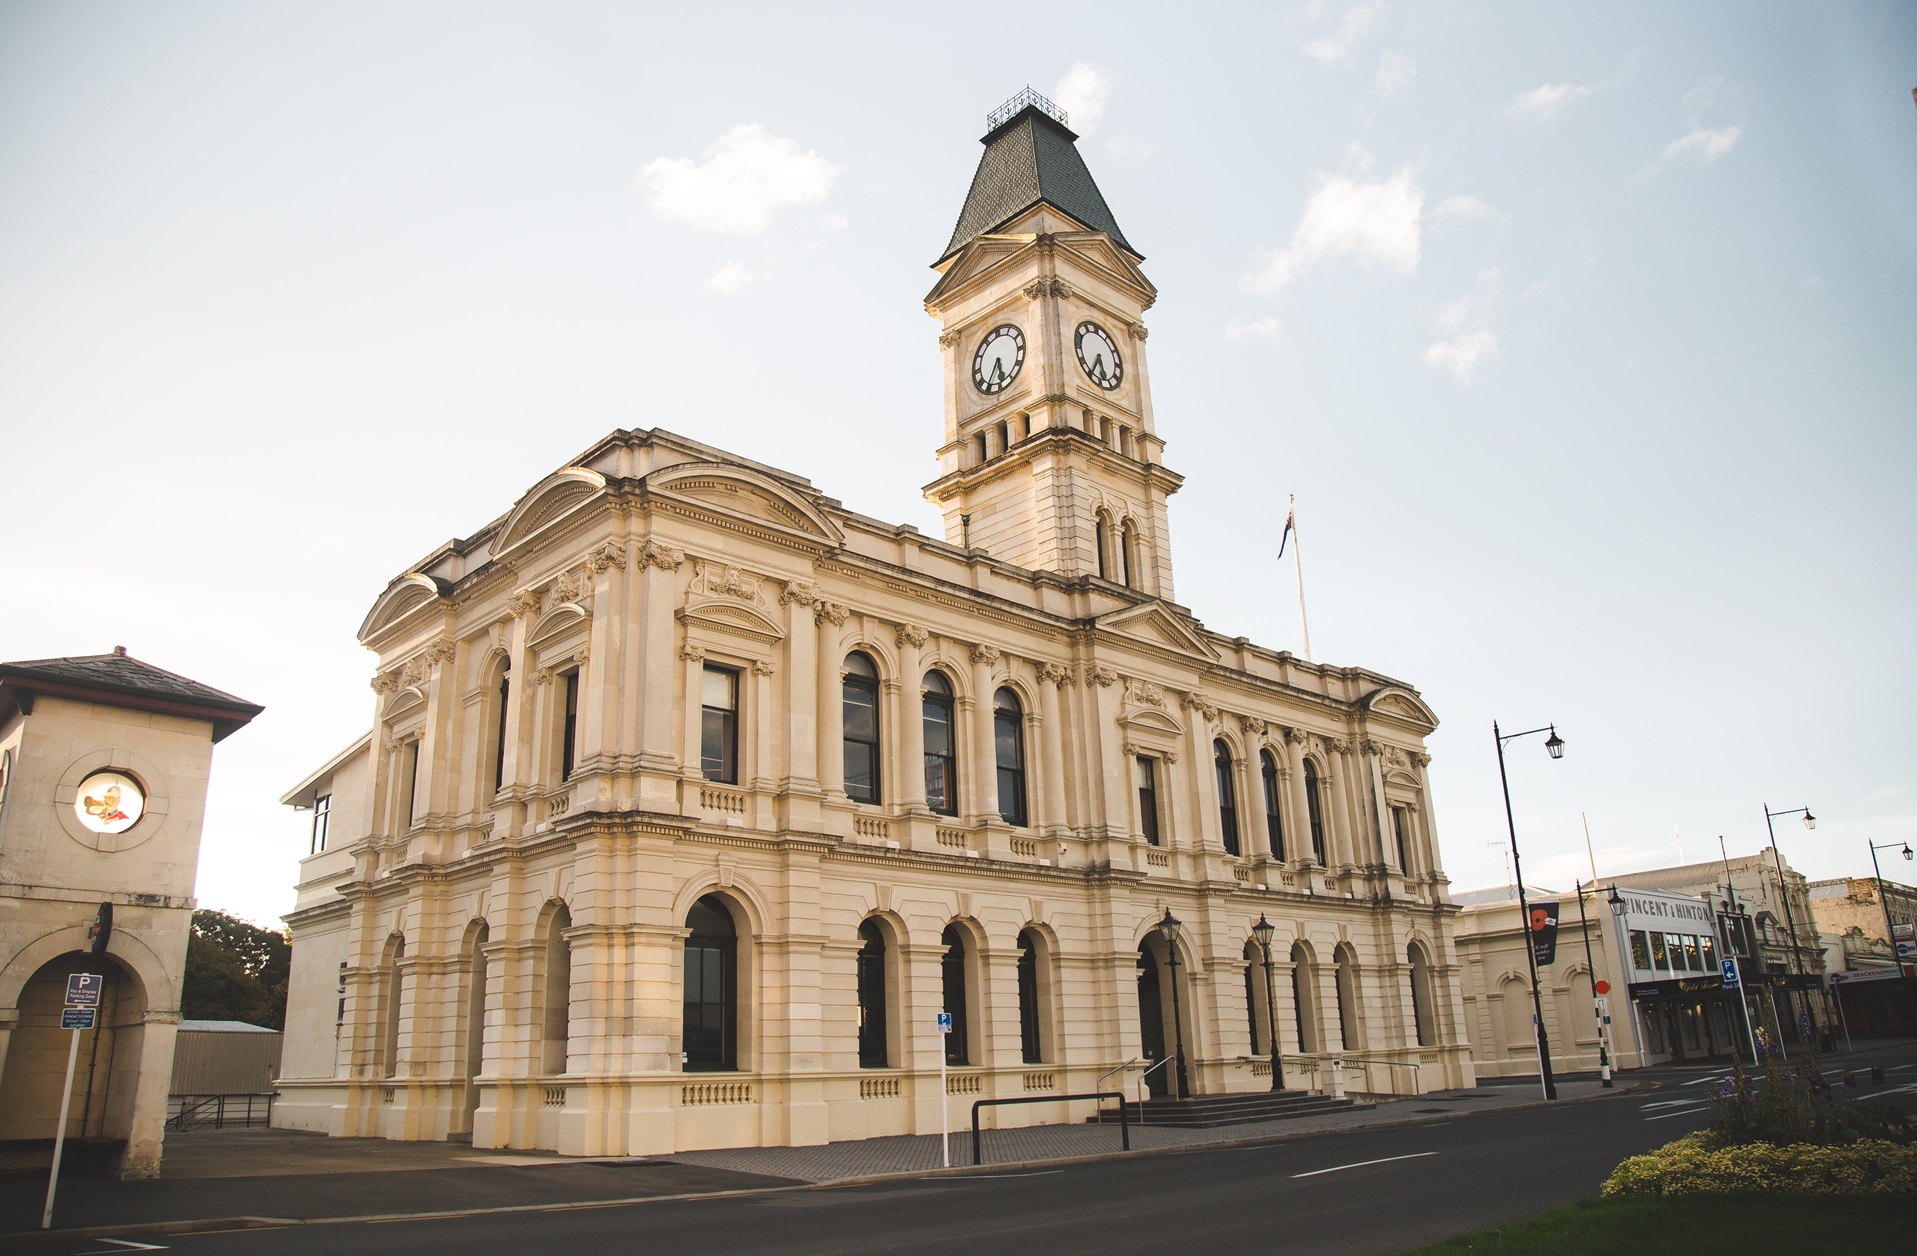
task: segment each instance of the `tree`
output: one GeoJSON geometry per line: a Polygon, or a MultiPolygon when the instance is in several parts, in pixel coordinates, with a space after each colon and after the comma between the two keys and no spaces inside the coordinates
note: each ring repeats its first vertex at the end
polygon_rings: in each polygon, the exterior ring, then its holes
{"type": "Polygon", "coordinates": [[[290,945],[282,933],[264,929],[219,911],[201,910],[193,913],[182,993],[182,1015],[189,1019],[236,1020],[276,1029],[283,1029],[290,967],[290,945]]]}

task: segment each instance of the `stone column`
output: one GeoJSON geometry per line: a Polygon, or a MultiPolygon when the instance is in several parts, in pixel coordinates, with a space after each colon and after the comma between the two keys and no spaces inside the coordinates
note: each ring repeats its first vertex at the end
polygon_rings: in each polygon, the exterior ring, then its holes
{"type": "Polygon", "coordinates": [[[1035,815],[1041,831],[1048,836],[1056,836],[1069,827],[1064,778],[1065,757],[1059,688],[1069,680],[1070,668],[1047,662],[1038,665],[1039,710],[1037,724],[1039,762],[1034,776],[1042,782],[1035,815]]]}
{"type": "Polygon", "coordinates": [[[918,625],[908,624],[898,628],[895,635],[900,657],[898,682],[897,729],[898,752],[894,794],[903,811],[909,814],[930,814],[926,801],[923,714],[922,708],[924,675],[922,648],[929,637],[926,630],[918,625]]]}
{"type": "Polygon", "coordinates": [[[822,600],[815,605],[813,614],[816,636],[816,682],[817,704],[816,774],[820,787],[828,799],[844,800],[843,689],[844,652],[841,646],[839,630],[848,618],[847,608],[839,604],[822,600]]]}
{"type": "Polygon", "coordinates": [[[642,544],[637,558],[643,589],[643,615],[639,647],[626,677],[630,693],[638,695],[639,801],[646,809],[678,814],[681,730],[675,718],[669,691],[673,678],[677,627],[673,615],[677,592],[677,571],[684,561],[684,551],[649,539],[642,544]]]}
{"type": "Polygon", "coordinates": [[[1347,779],[1351,760],[1349,743],[1343,739],[1328,739],[1326,744],[1337,761],[1327,781],[1334,821],[1327,847],[1327,859],[1332,865],[1357,863],[1357,840],[1347,779]]]}
{"type": "MultiPolygon", "coordinates": [[[[703,781],[702,756],[702,703],[704,651],[701,646],[688,641],[681,650],[683,684],[682,737],[680,756],[682,779],[691,782],[703,781]]],[[[697,814],[700,803],[696,792],[688,791],[684,797],[683,808],[686,814],[697,814]]],[[[669,690],[655,696],[668,707],[673,696],[669,690]]]]}
{"type": "Polygon", "coordinates": [[[812,794],[818,792],[817,751],[820,735],[818,716],[821,703],[817,633],[813,610],[819,597],[817,585],[804,581],[790,581],[780,595],[780,603],[787,608],[787,638],[785,654],[785,680],[777,687],[785,704],[785,760],[777,788],[786,793],[812,794]]]}
{"type": "Polygon", "coordinates": [[[987,823],[996,822],[1000,819],[997,785],[994,721],[995,668],[1001,656],[997,648],[988,644],[977,644],[971,648],[971,685],[974,703],[971,722],[972,748],[969,757],[974,765],[971,775],[974,784],[972,792],[976,818],[987,823]]]}
{"type": "Polygon", "coordinates": [[[1314,859],[1311,834],[1309,806],[1305,791],[1306,783],[1304,772],[1305,735],[1302,729],[1292,728],[1287,731],[1283,745],[1285,773],[1283,784],[1290,833],[1296,836],[1290,844],[1293,861],[1308,862],[1314,859]]]}
{"type": "MultiPolygon", "coordinates": [[[[125,1180],[156,1178],[159,1172],[179,1017],[178,1012],[145,1012],[140,1034],[135,1091],[131,1105],[127,1144],[119,1176],[125,1180]]],[[[84,1079],[76,1078],[76,1086],[84,1087],[84,1079]]]]}

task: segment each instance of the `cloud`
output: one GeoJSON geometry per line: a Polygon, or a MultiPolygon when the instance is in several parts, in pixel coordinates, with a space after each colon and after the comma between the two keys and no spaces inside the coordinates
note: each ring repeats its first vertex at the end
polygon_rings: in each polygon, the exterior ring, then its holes
{"type": "Polygon", "coordinates": [[[1417,73],[1417,65],[1410,57],[1394,52],[1387,52],[1380,60],[1377,72],[1377,85],[1383,95],[1389,97],[1400,93],[1409,88],[1417,73]]]}
{"type": "Polygon", "coordinates": [[[1428,367],[1449,372],[1460,385],[1470,385],[1500,359],[1499,346],[1491,321],[1502,300],[1500,270],[1492,267],[1479,274],[1475,291],[1440,307],[1430,322],[1438,338],[1426,348],[1424,359],[1428,367]]]}
{"type": "Polygon", "coordinates": [[[783,206],[822,201],[827,197],[832,182],[842,169],[790,139],[767,135],[759,123],[737,125],[705,150],[702,163],[679,157],[661,157],[642,168],[638,180],[655,215],[708,232],[755,235],[767,229],[772,211],[783,206]]]}
{"type": "Polygon", "coordinates": [[[1113,83],[1110,75],[1090,63],[1080,62],[1071,66],[1055,88],[1053,96],[1056,103],[1067,112],[1073,130],[1082,137],[1088,137],[1095,131],[1111,94],[1113,83]]]}
{"type": "Polygon", "coordinates": [[[1281,339],[1282,327],[1278,319],[1274,317],[1264,317],[1248,322],[1235,318],[1229,321],[1225,329],[1225,337],[1229,342],[1249,338],[1260,338],[1267,339],[1275,343],[1281,339]]]}
{"type": "Polygon", "coordinates": [[[1430,225],[1435,230],[1476,221],[1502,222],[1505,216],[1474,195],[1458,194],[1447,197],[1436,205],[1430,216],[1430,225]]]}
{"type": "Polygon", "coordinates": [[[1153,148],[1149,142],[1135,137],[1123,136],[1111,136],[1105,142],[1106,150],[1113,156],[1122,160],[1142,160],[1151,156],[1153,148]]]}
{"type": "Polygon", "coordinates": [[[1727,91],[1722,76],[1714,76],[1699,81],[1681,100],[1680,106],[1685,116],[1687,131],[1667,145],[1641,174],[1642,179],[1652,177],[1674,159],[1689,156],[1707,164],[1729,154],[1739,141],[1743,129],[1741,125],[1713,125],[1706,121],[1704,115],[1714,109],[1722,97],[1735,94],[1735,88],[1727,91]]]}
{"type": "Polygon", "coordinates": [[[1365,181],[1372,162],[1370,156],[1354,146],[1351,152],[1351,174],[1320,173],[1289,245],[1269,254],[1256,269],[1240,277],[1241,289],[1263,295],[1273,295],[1305,271],[1327,262],[1348,261],[1372,271],[1406,275],[1415,274],[1421,258],[1421,218],[1424,195],[1412,166],[1405,166],[1383,180],[1365,181]]]}
{"type": "Polygon", "coordinates": [[[1346,10],[1334,33],[1310,40],[1302,45],[1302,52],[1323,65],[1332,65],[1348,60],[1352,48],[1375,24],[1383,9],[1383,3],[1357,4],[1346,10]]]}
{"type": "Polygon", "coordinates": [[[823,224],[831,230],[843,230],[849,226],[850,221],[847,216],[837,213],[828,213],[823,216],[823,224]]]}
{"type": "Polygon", "coordinates": [[[1515,96],[1505,105],[1505,114],[1514,122],[1529,125],[1539,125],[1551,121],[1570,103],[1589,98],[1596,90],[1593,86],[1578,84],[1546,84],[1515,96]]]}
{"type": "Polygon", "coordinates": [[[706,279],[703,285],[706,289],[727,296],[736,294],[745,288],[754,278],[753,274],[737,260],[728,260],[725,264],[706,279]]]}

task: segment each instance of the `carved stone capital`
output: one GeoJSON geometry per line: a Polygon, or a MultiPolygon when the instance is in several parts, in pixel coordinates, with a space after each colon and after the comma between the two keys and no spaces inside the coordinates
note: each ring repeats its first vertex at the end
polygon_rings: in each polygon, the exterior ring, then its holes
{"type": "Polygon", "coordinates": [[[961,339],[961,334],[955,330],[949,330],[941,333],[938,339],[939,344],[941,348],[949,348],[961,339]]]}
{"type": "Polygon", "coordinates": [[[1420,768],[1427,767],[1432,760],[1432,756],[1428,753],[1420,751],[1415,751],[1410,753],[1409,757],[1414,764],[1420,768]]]}
{"type": "Polygon", "coordinates": [[[1115,669],[1107,665],[1089,665],[1086,671],[1086,677],[1087,683],[1096,683],[1100,688],[1109,687],[1117,682],[1119,677],[1115,669]]]}
{"type": "Polygon", "coordinates": [[[376,694],[383,696],[393,693],[398,687],[398,678],[396,673],[389,671],[376,674],[370,681],[371,687],[376,694]]]}
{"type": "Polygon", "coordinates": [[[607,541],[594,548],[587,559],[587,567],[594,574],[616,567],[624,567],[627,552],[624,542],[615,539],[607,541]]]}
{"type": "Polygon", "coordinates": [[[1028,300],[1035,300],[1042,296],[1070,297],[1073,291],[1063,280],[1056,277],[1046,277],[1032,281],[1021,290],[1028,300]]]}
{"type": "Polygon", "coordinates": [[[1208,720],[1216,719],[1219,710],[1202,690],[1194,690],[1181,697],[1181,708],[1187,711],[1198,711],[1208,720]]]}
{"type": "Polygon", "coordinates": [[[1308,733],[1303,729],[1295,726],[1284,729],[1284,740],[1294,745],[1303,746],[1308,742],[1308,733]]]}
{"type": "Polygon", "coordinates": [[[1062,688],[1074,681],[1073,671],[1069,666],[1052,662],[1040,662],[1036,669],[1038,678],[1041,683],[1050,683],[1062,688]]]}
{"type": "Polygon", "coordinates": [[[648,539],[643,544],[639,553],[639,563],[642,568],[649,566],[656,567],[668,571],[676,571],[685,561],[684,550],[648,539]]]}
{"type": "Polygon", "coordinates": [[[908,646],[914,648],[922,648],[929,638],[927,630],[920,626],[913,624],[906,624],[898,627],[895,634],[896,643],[902,647],[908,646]]]}
{"type": "Polygon", "coordinates": [[[1001,651],[996,647],[989,644],[976,644],[971,648],[970,656],[974,664],[995,665],[1001,657],[1001,651]]]}
{"type": "Polygon", "coordinates": [[[1325,745],[1331,752],[1340,755],[1348,755],[1352,749],[1351,744],[1346,738],[1325,738],[1325,745]]]}
{"type": "Polygon", "coordinates": [[[1128,332],[1132,338],[1142,342],[1148,338],[1148,329],[1141,323],[1133,322],[1128,324],[1128,332]]]}
{"type": "Polygon", "coordinates": [[[820,587],[813,582],[801,580],[787,581],[779,595],[780,605],[796,604],[808,607],[815,605],[821,595],[820,587]]]}
{"type": "Polygon", "coordinates": [[[1358,742],[1358,747],[1366,754],[1373,757],[1381,756],[1382,748],[1376,740],[1368,737],[1358,742]]]}
{"type": "Polygon", "coordinates": [[[696,663],[704,662],[705,654],[703,647],[693,642],[687,642],[681,647],[680,656],[683,660],[696,663]]]}
{"type": "Polygon", "coordinates": [[[751,663],[751,673],[756,676],[772,676],[775,671],[775,665],[768,660],[758,659],[751,663]]]}
{"type": "Polygon", "coordinates": [[[814,608],[815,623],[829,623],[833,626],[842,626],[849,617],[849,608],[839,603],[821,599],[814,608]]]}
{"type": "Polygon", "coordinates": [[[507,600],[507,609],[515,618],[537,613],[543,605],[544,595],[542,590],[534,588],[526,588],[513,593],[507,600]]]}
{"type": "Polygon", "coordinates": [[[451,638],[441,637],[427,647],[422,656],[428,663],[436,664],[450,661],[455,657],[457,650],[456,644],[451,638]]]}

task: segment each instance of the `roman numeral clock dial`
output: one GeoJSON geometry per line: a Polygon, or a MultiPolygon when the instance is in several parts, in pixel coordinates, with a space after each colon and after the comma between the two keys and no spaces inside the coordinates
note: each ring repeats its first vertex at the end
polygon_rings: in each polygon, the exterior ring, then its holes
{"type": "Polygon", "coordinates": [[[1079,362],[1089,378],[1102,389],[1109,391],[1117,388],[1122,380],[1123,367],[1115,341],[1103,327],[1091,321],[1084,321],[1077,326],[1075,336],[1076,351],[1079,362]]]}
{"type": "Polygon", "coordinates": [[[983,394],[992,395],[1001,392],[1018,377],[1026,355],[1026,343],[1022,331],[1014,325],[1006,324],[993,328],[981,342],[974,358],[973,375],[975,388],[983,394]]]}

